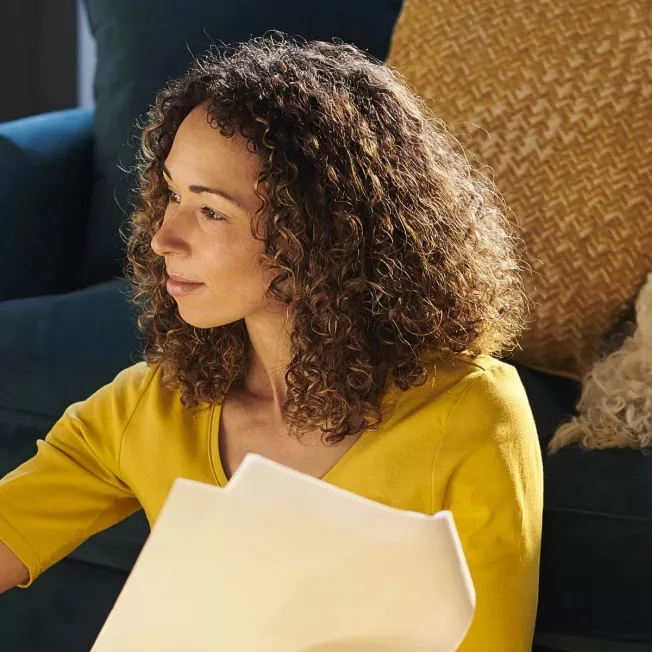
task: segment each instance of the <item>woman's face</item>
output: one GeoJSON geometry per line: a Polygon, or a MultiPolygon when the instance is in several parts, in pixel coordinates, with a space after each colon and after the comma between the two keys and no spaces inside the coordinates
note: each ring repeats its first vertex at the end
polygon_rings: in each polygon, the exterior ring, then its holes
{"type": "Polygon", "coordinates": [[[271,278],[260,266],[258,261],[264,245],[251,234],[251,219],[261,203],[253,189],[259,170],[257,158],[246,149],[245,141],[239,136],[226,138],[208,124],[206,110],[201,105],[192,111],[180,126],[165,164],[165,178],[171,194],[162,225],[151,241],[153,252],[164,258],[168,276],[167,290],[174,298],[183,321],[199,328],[209,328],[234,322],[269,308],[270,300],[265,297],[265,291],[271,278]]]}

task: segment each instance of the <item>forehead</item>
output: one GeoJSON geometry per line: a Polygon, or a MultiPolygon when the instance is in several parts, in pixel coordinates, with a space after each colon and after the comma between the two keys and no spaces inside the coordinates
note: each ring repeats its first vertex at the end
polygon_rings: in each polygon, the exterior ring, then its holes
{"type": "Polygon", "coordinates": [[[188,176],[187,183],[205,183],[218,177],[227,181],[237,181],[239,186],[244,182],[255,183],[259,170],[259,159],[247,149],[246,142],[241,136],[224,137],[217,128],[208,123],[208,115],[204,106],[200,105],[192,110],[180,125],[165,163],[176,181],[176,175],[188,176]]]}

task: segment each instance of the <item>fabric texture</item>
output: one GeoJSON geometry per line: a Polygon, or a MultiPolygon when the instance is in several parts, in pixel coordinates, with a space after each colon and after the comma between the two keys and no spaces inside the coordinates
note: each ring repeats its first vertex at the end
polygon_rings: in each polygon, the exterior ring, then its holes
{"type": "MultiPolygon", "coordinates": [[[[650,542],[652,538],[652,469],[649,456],[630,450],[586,451],[574,446],[543,457],[545,482],[543,531],[537,632],[542,635],[583,637],[587,650],[626,650],[628,643],[652,646],[652,621],[649,617],[650,592],[652,585],[652,566],[648,563],[650,542]]],[[[517,364],[517,369],[530,401],[543,451],[560,425],[574,415],[581,390],[580,383],[571,379],[557,377],[517,364]]],[[[569,645],[568,650],[583,649],[579,646],[569,645]]]]}
{"type": "Polygon", "coordinates": [[[81,400],[111,380],[122,369],[132,364],[139,358],[140,342],[137,334],[135,310],[129,305],[127,298],[128,286],[125,280],[117,280],[70,293],[0,302],[0,406],[13,410],[58,418],[71,403],[81,400]]]}
{"type": "Polygon", "coordinates": [[[89,652],[127,577],[126,573],[109,568],[85,563],[68,558],[59,563],[47,573],[28,591],[13,590],[0,595],[0,649],[4,652],[89,652]]]}
{"type": "Polygon", "coordinates": [[[83,285],[109,280],[112,276],[120,274],[124,245],[117,234],[129,211],[129,190],[134,187],[134,176],[125,172],[132,168],[139,143],[137,121],[143,119],[158,90],[169,80],[185,73],[195,55],[200,55],[210,47],[242,41],[276,29],[308,40],[337,38],[355,44],[382,60],[386,56],[392,31],[401,7],[401,0],[332,0],[328,3],[307,3],[300,0],[277,0],[268,4],[255,0],[241,0],[237,2],[168,0],[162,4],[155,0],[85,0],[91,29],[97,45],[97,64],[94,84],[95,116],[94,182],[92,208],[79,283],[83,285]]]}
{"type": "MultiPolygon", "coordinates": [[[[436,376],[425,385],[403,392],[390,385],[380,405],[385,419],[379,431],[367,431],[323,479],[329,483],[390,506],[430,514],[442,509],[452,509],[477,591],[477,613],[461,652],[525,652],[531,648],[536,609],[542,505],[542,469],[537,433],[524,389],[515,370],[507,364],[485,357],[470,360],[436,361],[436,376]]],[[[223,484],[227,481],[219,459],[219,405],[184,409],[178,392],[163,388],[160,369],[140,363],[118,374],[115,380],[84,402],[72,405],[43,441],[39,441],[37,455],[0,481],[0,537],[29,567],[31,581],[93,534],[134,513],[141,504],[151,524],[155,522],[175,478],[183,477],[201,482],[223,484]]]]}
{"type": "Polygon", "coordinates": [[[598,355],[602,339],[639,288],[652,263],[652,141],[649,137],[649,117],[652,112],[652,17],[648,0],[580,0],[571,3],[552,0],[497,1],[407,0],[394,33],[388,63],[399,68],[437,116],[449,124],[454,135],[495,180],[520,225],[532,271],[527,277],[527,289],[535,307],[517,359],[534,366],[579,377],[590,369],[598,355]]]}
{"type": "Polygon", "coordinates": [[[0,125],[0,217],[2,228],[0,239],[0,301],[68,291],[74,287],[73,279],[79,262],[79,251],[84,238],[92,188],[91,162],[92,158],[92,110],[75,109],[25,118],[0,125]]]}

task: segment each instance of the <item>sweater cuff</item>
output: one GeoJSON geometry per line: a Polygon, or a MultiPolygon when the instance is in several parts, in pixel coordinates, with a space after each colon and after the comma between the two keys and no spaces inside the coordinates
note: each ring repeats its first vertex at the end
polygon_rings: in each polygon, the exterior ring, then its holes
{"type": "Polygon", "coordinates": [[[4,543],[20,560],[28,568],[29,576],[25,581],[17,585],[20,589],[29,587],[42,571],[42,566],[36,556],[31,549],[13,527],[6,521],[0,517],[0,542],[4,543]]]}

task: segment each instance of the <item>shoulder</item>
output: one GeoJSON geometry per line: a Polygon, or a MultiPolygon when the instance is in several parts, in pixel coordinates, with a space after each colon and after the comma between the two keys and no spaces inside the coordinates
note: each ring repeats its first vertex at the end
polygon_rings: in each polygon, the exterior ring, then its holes
{"type": "Polygon", "coordinates": [[[509,408],[514,409],[523,409],[530,413],[529,402],[519,375],[515,367],[498,359],[487,356],[479,356],[474,358],[457,358],[447,364],[439,371],[445,375],[453,375],[458,382],[456,387],[458,395],[455,408],[460,409],[482,408],[483,411],[498,412],[509,408]]]}
{"type": "Polygon", "coordinates": [[[423,360],[429,377],[423,385],[410,388],[404,392],[395,389],[390,393],[392,411],[397,416],[419,413],[432,425],[442,430],[446,439],[453,439],[459,446],[473,448],[493,440],[494,442],[506,437],[536,439],[536,428],[526,393],[517,370],[510,364],[489,356],[468,357],[458,356],[443,358],[428,353],[423,360]]]}
{"type": "Polygon", "coordinates": [[[160,366],[151,366],[144,362],[139,362],[119,372],[111,382],[97,392],[97,395],[102,395],[108,399],[113,399],[120,403],[126,411],[133,409],[148,395],[157,394],[163,390],[162,375],[160,366]]]}
{"type": "Polygon", "coordinates": [[[144,441],[157,433],[178,428],[191,428],[199,410],[186,409],[182,402],[180,389],[175,389],[164,377],[163,369],[158,365],[149,365],[144,362],[139,362],[121,371],[108,383],[99,389],[85,400],[71,405],[62,416],[63,429],[83,430],[88,438],[93,438],[113,441],[116,447],[122,448],[123,442],[144,441]]]}
{"type": "Polygon", "coordinates": [[[476,447],[483,440],[500,437],[506,428],[527,431],[527,437],[535,430],[529,402],[517,371],[513,366],[489,356],[468,357],[462,356],[443,357],[428,353],[422,358],[428,379],[421,385],[413,386],[404,391],[392,385],[385,394],[382,404],[383,420],[392,424],[409,423],[412,430],[418,426],[424,437],[439,441],[439,437],[452,438],[461,445],[476,447]]]}
{"type": "Polygon", "coordinates": [[[144,362],[140,362],[121,371],[105,389],[109,391],[120,406],[121,410],[132,415],[136,413],[145,413],[151,417],[157,415],[164,418],[185,411],[182,404],[180,387],[165,376],[163,369],[158,365],[149,365],[144,362]]]}
{"type": "Polygon", "coordinates": [[[466,357],[462,356],[441,357],[436,354],[427,353],[422,357],[427,376],[425,384],[411,387],[402,392],[394,386],[389,393],[401,404],[407,403],[413,408],[418,404],[424,407],[436,407],[441,410],[452,411],[454,407],[466,407],[476,403],[486,408],[511,396],[516,401],[528,403],[517,370],[510,365],[489,356],[466,357]]]}
{"type": "Polygon", "coordinates": [[[129,421],[144,397],[152,392],[156,393],[160,383],[160,369],[156,366],[149,366],[144,362],[140,362],[122,370],[109,382],[101,387],[86,399],[70,406],[66,411],[66,415],[91,424],[95,419],[101,423],[125,424],[129,421]]]}
{"type": "Polygon", "coordinates": [[[139,362],[120,371],[108,386],[113,390],[122,394],[132,394],[135,396],[140,396],[148,390],[157,377],[161,377],[159,366],[150,366],[144,362],[139,362]]]}
{"type": "Polygon", "coordinates": [[[511,365],[496,358],[486,355],[480,355],[475,357],[459,355],[442,358],[435,355],[426,355],[424,359],[427,371],[435,377],[448,377],[460,381],[465,385],[477,379],[481,378],[488,382],[501,383],[520,384],[520,379],[517,370],[511,365]]]}
{"type": "Polygon", "coordinates": [[[499,452],[504,457],[528,455],[537,458],[541,452],[535,423],[527,394],[515,367],[497,359],[485,356],[472,359],[455,361],[453,367],[460,376],[454,391],[455,397],[450,406],[445,426],[446,445],[455,449],[463,456],[481,449],[492,449],[499,452]]]}

